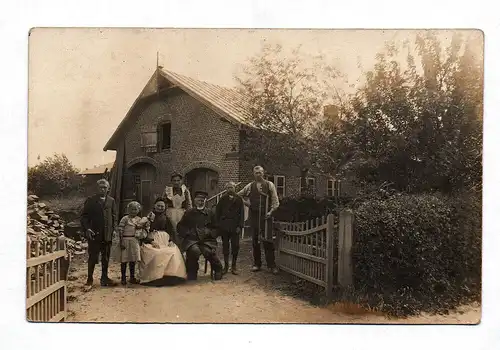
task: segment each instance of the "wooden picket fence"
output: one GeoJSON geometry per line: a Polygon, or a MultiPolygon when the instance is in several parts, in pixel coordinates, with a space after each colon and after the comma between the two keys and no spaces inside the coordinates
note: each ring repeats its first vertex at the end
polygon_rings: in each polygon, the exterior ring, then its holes
{"type": "Polygon", "coordinates": [[[353,214],[347,210],[341,212],[338,218],[332,214],[306,222],[277,222],[280,228],[277,232],[277,262],[279,269],[325,288],[325,293],[328,300],[332,297],[334,283],[344,287],[352,283],[352,274],[351,255],[353,214]]]}
{"type": "Polygon", "coordinates": [[[41,322],[64,322],[67,310],[66,303],[66,279],[68,264],[65,258],[66,254],[66,243],[65,239],[50,238],[46,241],[40,242],[32,242],[28,240],[26,249],[27,253],[27,296],[26,308],[28,321],[41,322]]]}

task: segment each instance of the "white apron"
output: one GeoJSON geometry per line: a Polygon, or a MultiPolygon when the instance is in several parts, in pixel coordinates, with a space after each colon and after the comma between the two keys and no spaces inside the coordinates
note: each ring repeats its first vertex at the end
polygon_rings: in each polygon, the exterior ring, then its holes
{"type": "Polygon", "coordinates": [[[141,247],[141,259],[139,263],[139,278],[141,283],[146,283],[160,279],[164,277],[177,277],[185,279],[187,278],[186,268],[182,254],[177,246],[173,243],[169,243],[169,234],[164,231],[155,231],[152,238],[159,248],[155,248],[152,244],[143,244],[141,247]]]}
{"type": "Polygon", "coordinates": [[[172,224],[173,228],[172,236],[174,242],[177,242],[177,225],[183,217],[185,210],[182,206],[183,203],[186,199],[186,188],[183,184],[181,188],[183,190],[181,195],[177,194],[173,195],[173,191],[172,187],[167,187],[165,193],[167,198],[171,200],[173,207],[166,209],[166,215],[172,224]]]}

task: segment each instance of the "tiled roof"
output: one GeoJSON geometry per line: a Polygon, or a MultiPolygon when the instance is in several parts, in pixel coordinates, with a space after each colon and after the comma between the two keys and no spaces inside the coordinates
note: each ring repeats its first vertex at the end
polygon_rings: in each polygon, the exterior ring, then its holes
{"type": "Polygon", "coordinates": [[[114,164],[114,162],[113,162],[111,163],[110,163],[102,165],[89,169],[85,170],[80,172],[80,175],[94,175],[104,174],[104,173],[107,168],[110,172],[114,164]]]}
{"type": "Polygon", "coordinates": [[[129,119],[134,117],[132,111],[142,98],[156,94],[159,87],[158,85],[159,81],[157,73],[171,84],[181,89],[191,96],[207,106],[229,121],[241,125],[253,126],[248,110],[245,107],[247,104],[244,96],[234,89],[223,87],[195,79],[170,71],[160,68],[158,68],[148,82],[122,121],[104,147],[104,151],[112,149],[129,119]]]}
{"type": "Polygon", "coordinates": [[[245,109],[246,103],[244,96],[237,91],[233,89],[223,87],[195,79],[167,70],[161,69],[160,72],[168,80],[177,85],[183,90],[194,97],[205,102],[217,112],[222,112],[226,118],[231,119],[238,123],[251,125],[251,119],[246,107],[245,109]]]}

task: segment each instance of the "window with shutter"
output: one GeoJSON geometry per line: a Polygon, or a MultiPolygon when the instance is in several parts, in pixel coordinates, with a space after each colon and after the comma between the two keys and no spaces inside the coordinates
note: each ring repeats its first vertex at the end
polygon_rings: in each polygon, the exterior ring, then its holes
{"type": "Polygon", "coordinates": [[[157,150],[158,139],[157,138],[157,132],[153,131],[143,131],[141,134],[141,147],[147,151],[145,152],[156,152],[157,150]]]}

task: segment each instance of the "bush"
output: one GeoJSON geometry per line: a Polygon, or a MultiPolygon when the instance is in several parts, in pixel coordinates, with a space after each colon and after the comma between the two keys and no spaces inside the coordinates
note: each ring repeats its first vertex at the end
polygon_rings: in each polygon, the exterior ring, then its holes
{"type": "Polygon", "coordinates": [[[356,209],[353,248],[354,286],[357,295],[363,295],[365,304],[394,316],[405,316],[417,314],[422,311],[431,312],[445,312],[480,295],[481,263],[481,202],[476,197],[450,198],[430,194],[408,195],[399,194],[384,200],[376,199],[365,202],[356,209]]]}
{"type": "Polygon", "coordinates": [[[321,199],[310,197],[290,198],[284,198],[281,202],[274,216],[275,220],[279,221],[294,222],[300,222],[317,218],[328,214],[337,212],[347,201],[347,199],[340,198],[336,199],[332,198],[321,198],[321,199]]]}
{"type": "Polygon", "coordinates": [[[60,155],[56,154],[52,157],[48,157],[41,163],[28,169],[28,191],[39,196],[56,196],[67,195],[80,190],[81,179],[78,174],[78,171],[72,164],[64,154],[60,155]]]}

